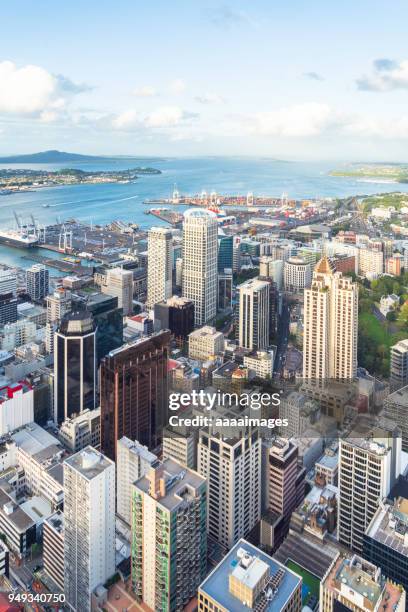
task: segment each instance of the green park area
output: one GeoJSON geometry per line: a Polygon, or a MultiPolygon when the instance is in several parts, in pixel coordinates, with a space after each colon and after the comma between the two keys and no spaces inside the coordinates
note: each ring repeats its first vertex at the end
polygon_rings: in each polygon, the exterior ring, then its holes
{"type": "Polygon", "coordinates": [[[370,213],[373,208],[383,208],[394,207],[397,212],[403,207],[408,205],[408,195],[405,193],[394,192],[392,193],[388,193],[375,195],[366,197],[362,200],[361,205],[363,212],[367,214],[370,213]]]}
{"type": "Polygon", "coordinates": [[[304,568],[293,561],[289,559],[286,564],[287,567],[301,577],[303,582],[302,595],[302,602],[303,606],[307,605],[308,600],[311,596],[315,596],[319,600],[320,583],[319,579],[313,574],[304,568]]]}
{"type": "Polygon", "coordinates": [[[359,323],[358,346],[358,364],[367,369],[371,374],[386,378],[389,376],[390,356],[390,347],[400,340],[408,338],[408,272],[398,277],[385,276],[371,282],[365,281],[359,281],[359,323]],[[378,309],[381,297],[393,294],[399,296],[399,303],[393,311],[387,314],[386,318],[382,317],[378,309]]]}

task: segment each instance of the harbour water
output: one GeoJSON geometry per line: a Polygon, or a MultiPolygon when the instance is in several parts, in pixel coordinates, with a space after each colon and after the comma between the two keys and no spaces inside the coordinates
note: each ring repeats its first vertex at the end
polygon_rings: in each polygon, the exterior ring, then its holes
{"type": "MultiPolygon", "coordinates": [[[[250,191],[257,195],[280,196],[284,191],[290,198],[335,197],[396,191],[408,192],[408,184],[372,182],[346,177],[333,177],[328,174],[330,170],[339,166],[333,163],[288,162],[265,158],[234,158],[209,157],[205,158],[179,158],[151,160],[108,159],[96,164],[65,164],[64,166],[90,170],[122,169],[144,165],[154,166],[163,172],[159,175],[144,175],[131,183],[101,184],[89,184],[44,188],[33,191],[0,196],[0,228],[14,227],[13,209],[27,221],[31,214],[41,223],[48,224],[71,218],[94,224],[104,224],[116,219],[136,223],[143,228],[161,222],[144,213],[150,206],[143,204],[144,200],[171,197],[175,183],[181,194],[197,194],[204,190],[209,193],[213,191],[224,194],[245,194],[250,191]]],[[[26,250],[11,248],[0,244],[0,263],[26,268],[31,265],[30,261],[21,257],[29,255],[26,250]]],[[[63,166],[31,164],[14,166],[20,168],[28,167],[32,168],[57,169],[63,166]]],[[[14,167],[8,164],[0,167],[14,167]]]]}

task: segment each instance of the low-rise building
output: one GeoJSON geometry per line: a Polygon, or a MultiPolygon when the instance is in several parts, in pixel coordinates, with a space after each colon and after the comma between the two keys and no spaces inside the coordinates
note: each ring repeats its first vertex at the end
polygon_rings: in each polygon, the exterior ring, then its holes
{"type": "Polygon", "coordinates": [[[0,488],[0,532],[5,536],[8,548],[20,557],[24,556],[30,551],[32,544],[36,543],[36,523],[4,490],[0,488]]]}
{"type": "Polygon", "coordinates": [[[241,538],[237,543],[200,585],[198,592],[198,608],[199,612],[217,611],[222,612],[244,612],[249,609],[269,612],[299,612],[302,608],[302,599],[301,594],[302,578],[256,547],[241,538]]]}
{"type": "Polygon", "coordinates": [[[337,486],[338,476],[338,464],[339,460],[338,453],[328,448],[325,452],[315,464],[315,480],[317,484],[337,486]]]}
{"type": "Polygon", "coordinates": [[[40,495],[49,502],[54,510],[63,504],[63,477],[62,462],[65,452],[59,441],[54,437],[35,423],[30,424],[13,433],[11,437],[16,445],[16,462],[24,471],[26,492],[32,495],[40,495]]]}
{"type": "Polygon", "coordinates": [[[356,612],[372,612],[380,610],[389,610],[395,612],[401,612],[405,611],[406,594],[404,589],[382,577],[381,568],[356,555],[350,558],[342,556],[335,561],[320,586],[320,612],[333,612],[339,610],[352,610],[356,612]]]}
{"type": "Polygon", "coordinates": [[[249,374],[264,379],[271,379],[273,374],[274,360],[274,356],[276,353],[276,347],[274,347],[267,351],[256,351],[244,356],[243,362],[245,367],[248,368],[249,374]]]}
{"type": "Polygon", "coordinates": [[[210,326],[204,326],[192,332],[189,336],[189,358],[205,361],[211,357],[222,353],[224,349],[224,337],[222,332],[217,332],[215,328],[210,326]]]}
{"type": "Polygon", "coordinates": [[[58,435],[59,439],[66,449],[72,452],[77,452],[89,445],[97,449],[100,447],[100,408],[93,410],[86,409],[78,415],[66,420],[61,424],[58,435]]]}

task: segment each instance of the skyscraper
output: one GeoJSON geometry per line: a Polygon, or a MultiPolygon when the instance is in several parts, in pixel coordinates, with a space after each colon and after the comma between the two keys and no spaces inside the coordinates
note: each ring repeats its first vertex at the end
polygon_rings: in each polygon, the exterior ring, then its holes
{"type": "Polygon", "coordinates": [[[102,293],[103,293],[118,297],[118,307],[122,308],[124,317],[133,313],[133,271],[120,268],[108,269],[106,276],[106,282],[101,287],[102,293]]]}
{"type": "Polygon", "coordinates": [[[408,339],[404,340],[401,340],[391,347],[390,352],[390,386],[392,391],[395,391],[403,387],[408,385],[408,339]]]}
{"type": "Polygon", "coordinates": [[[27,292],[31,299],[35,301],[42,300],[48,294],[49,288],[49,270],[42,264],[35,264],[26,271],[26,282],[27,292]]]}
{"type": "Polygon", "coordinates": [[[349,278],[335,271],[334,264],[325,256],[315,267],[311,288],[305,289],[304,310],[303,376],[307,379],[331,379],[346,380],[356,377],[357,361],[358,305],[358,292],[357,285],[349,278]]]}
{"type": "Polygon", "coordinates": [[[15,274],[5,270],[0,270],[0,325],[4,325],[8,323],[13,323],[17,321],[17,300],[16,296],[17,286],[17,279],[15,274]]]}
{"type": "Polygon", "coordinates": [[[276,438],[269,449],[268,460],[268,510],[282,516],[283,520],[279,532],[275,534],[275,546],[279,545],[287,532],[291,515],[297,506],[298,500],[304,498],[304,470],[298,467],[298,448],[292,441],[282,438],[276,438]]]}
{"type": "Polygon", "coordinates": [[[394,432],[377,429],[371,436],[362,438],[353,432],[345,439],[340,438],[339,455],[339,474],[338,537],[340,542],[352,550],[358,553],[362,552],[364,534],[374,515],[377,510],[379,501],[386,497],[400,472],[401,441],[397,430],[394,432]]]}
{"type": "Polygon", "coordinates": [[[88,612],[91,608],[91,596],[96,587],[104,584],[115,572],[115,464],[89,445],[83,450],[65,460],[64,465],[64,588],[67,602],[75,612],[88,612]]]}
{"type": "Polygon", "coordinates": [[[148,233],[148,264],[147,287],[147,307],[152,308],[158,303],[171,297],[172,295],[172,234],[171,230],[159,227],[152,227],[148,233]]]}
{"type": "Polygon", "coordinates": [[[225,269],[233,269],[233,235],[218,234],[218,272],[223,273],[225,269]]]}
{"type": "Polygon", "coordinates": [[[183,233],[183,257],[182,296],[193,301],[195,310],[195,325],[200,326],[214,319],[216,315],[217,303],[217,220],[213,212],[202,209],[191,209],[184,214],[183,233]]]}
{"type": "Polygon", "coordinates": [[[261,511],[261,441],[257,430],[246,432],[240,438],[232,437],[224,437],[220,434],[202,429],[199,435],[197,462],[198,466],[197,471],[208,480],[207,525],[207,530],[210,537],[227,549],[233,546],[242,537],[247,536],[260,519],[261,511]]]}
{"type": "Polygon", "coordinates": [[[93,409],[96,405],[96,330],[92,315],[86,310],[66,314],[63,318],[55,335],[54,346],[54,422],[60,423],[75,414],[79,414],[86,408],[93,409]]]}
{"type": "Polygon", "coordinates": [[[263,349],[269,346],[269,322],[270,324],[269,310],[270,284],[266,281],[262,281],[258,279],[250,279],[239,286],[239,345],[250,350],[258,350],[263,349]]]}
{"type": "Polygon", "coordinates": [[[131,542],[132,564],[132,583],[137,599],[148,605],[150,609],[165,612],[175,612],[182,609],[196,594],[199,585],[206,575],[207,553],[206,512],[206,481],[200,475],[171,459],[167,459],[162,463],[152,466],[146,475],[132,485],[132,538],[131,542]]]}
{"type": "Polygon", "coordinates": [[[147,338],[143,338],[110,352],[101,362],[100,371],[101,435],[101,447],[108,457],[115,459],[117,440],[125,436],[151,448],[155,448],[160,438],[161,428],[165,423],[167,408],[168,352],[170,331],[161,331],[147,338]]]}
{"type": "Polygon", "coordinates": [[[284,264],[284,285],[285,291],[292,292],[292,293],[301,292],[306,288],[310,287],[312,275],[311,272],[311,265],[301,257],[290,257],[284,264]]]}
{"type": "Polygon", "coordinates": [[[156,330],[169,329],[174,337],[178,345],[181,346],[186,342],[188,335],[194,330],[194,305],[192,301],[178,296],[174,296],[165,301],[155,304],[154,311],[154,325],[156,330]]]}
{"type": "Polygon", "coordinates": [[[84,292],[80,292],[73,295],[73,302],[75,309],[81,310],[85,309],[92,314],[96,327],[97,366],[98,366],[102,358],[112,350],[119,347],[123,344],[123,313],[122,309],[118,307],[118,298],[95,291],[94,293],[84,292]]]}

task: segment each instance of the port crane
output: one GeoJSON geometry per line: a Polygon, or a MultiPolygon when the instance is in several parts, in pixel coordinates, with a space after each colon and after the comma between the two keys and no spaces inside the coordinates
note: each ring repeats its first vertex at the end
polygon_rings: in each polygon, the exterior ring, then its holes
{"type": "Polygon", "coordinates": [[[59,236],[59,250],[64,252],[71,251],[72,249],[72,240],[73,234],[72,230],[67,230],[65,226],[65,224],[62,224],[59,236]]]}

